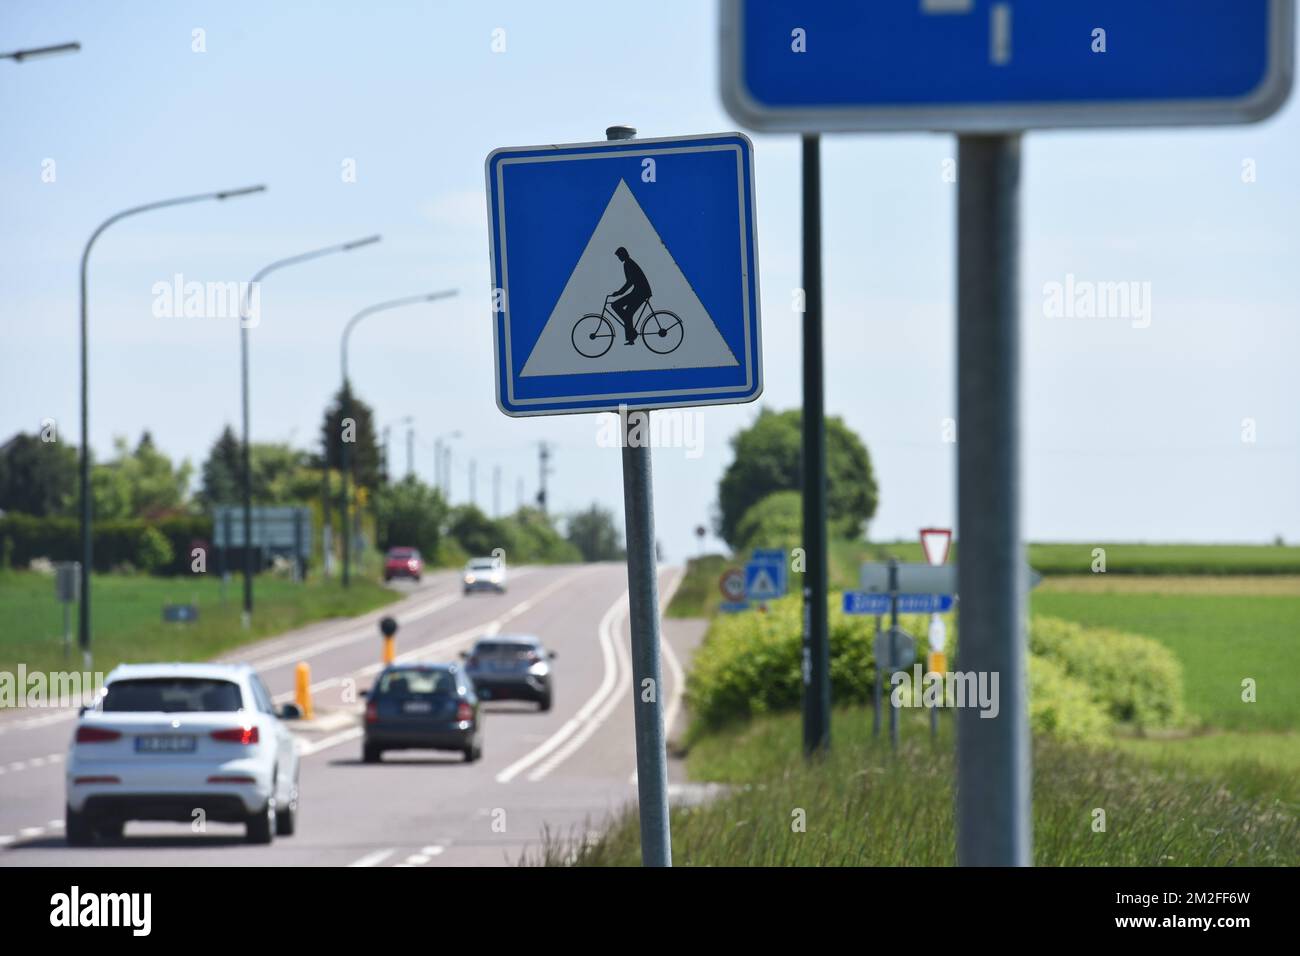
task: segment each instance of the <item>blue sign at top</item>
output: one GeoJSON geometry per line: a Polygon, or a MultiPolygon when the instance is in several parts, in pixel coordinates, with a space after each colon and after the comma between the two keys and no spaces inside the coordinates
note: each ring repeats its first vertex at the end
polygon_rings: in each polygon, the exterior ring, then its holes
{"type": "Polygon", "coordinates": [[[495,316],[495,358],[498,406],[513,416],[749,402],[762,391],[752,143],[741,133],[704,136],[497,149],[487,157],[486,170],[495,316]]]}
{"type": "Polygon", "coordinates": [[[763,130],[938,130],[999,132],[1041,127],[1201,124],[1254,121],[1276,112],[1289,93],[1292,79],[1294,0],[826,0],[801,4],[764,0],[722,0],[722,93],[730,114],[747,127],[763,130]]]}

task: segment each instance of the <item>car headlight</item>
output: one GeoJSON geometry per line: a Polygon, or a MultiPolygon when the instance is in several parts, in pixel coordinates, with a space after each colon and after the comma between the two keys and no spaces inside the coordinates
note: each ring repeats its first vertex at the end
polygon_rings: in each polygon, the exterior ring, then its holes
{"type": "Polygon", "coordinates": [[[475,576],[471,574],[466,574],[464,579],[466,584],[471,584],[475,582],[475,576]]]}

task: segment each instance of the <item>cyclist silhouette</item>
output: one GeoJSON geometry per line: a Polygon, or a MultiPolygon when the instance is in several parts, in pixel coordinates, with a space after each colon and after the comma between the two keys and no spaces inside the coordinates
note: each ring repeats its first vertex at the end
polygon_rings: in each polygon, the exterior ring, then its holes
{"type": "Polygon", "coordinates": [[[634,345],[636,340],[635,317],[640,307],[648,301],[652,293],[650,285],[644,272],[630,256],[624,247],[619,247],[615,252],[616,257],[624,264],[625,285],[611,293],[611,305],[623,322],[625,333],[625,345],[634,345]]]}

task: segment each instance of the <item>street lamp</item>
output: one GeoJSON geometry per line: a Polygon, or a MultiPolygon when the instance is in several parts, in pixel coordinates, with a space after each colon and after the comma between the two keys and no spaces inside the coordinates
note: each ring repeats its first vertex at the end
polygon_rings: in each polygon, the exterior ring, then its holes
{"type": "Polygon", "coordinates": [[[373,235],[364,238],[315,250],[273,262],[257,272],[246,288],[240,321],[242,414],[243,424],[243,550],[244,602],[242,621],[244,628],[250,627],[253,606],[251,513],[252,506],[251,475],[249,379],[248,297],[252,290],[268,275],[283,268],[319,258],[330,254],[346,252],[381,241],[381,235],[373,235]]]}
{"type": "Polygon", "coordinates": [[[437,436],[434,443],[435,451],[435,486],[443,495],[445,500],[450,504],[450,441],[462,437],[462,433],[458,429],[454,431],[437,436]]]}
{"type": "Polygon", "coordinates": [[[79,643],[82,649],[87,670],[91,665],[90,601],[91,593],[91,573],[93,566],[92,519],[88,425],[88,332],[87,309],[87,271],[90,252],[97,238],[110,226],[122,219],[149,211],[207,200],[224,200],[262,192],[266,189],[265,184],[251,187],[179,197],[146,204],[122,211],[103,221],[92,233],[84,248],[80,266],[80,366],[81,446],[80,468],[82,580],[79,613],[79,643]]]}
{"type": "MultiPolygon", "coordinates": [[[[350,417],[351,394],[348,372],[348,345],[351,332],[361,320],[375,313],[408,305],[434,301],[455,296],[458,290],[453,289],[390,300],[367,307],[354,315],[345,325],[341,338],[340,351],[341,355],[342,389],[341,419],[345,420],[350,417]]],[[[342,489],[341,510],[341,529],[343,536],[343,567],[342,582],[345,587],[350,586],[350,568],[351,532],[348,499],[348,441],[341,441],[340,456],[342,489]]]]}
{"type": "MultiPolygon", "coordinates": [[[[384,426],[382,431],[384,468],[386,481],[391,482],[392,478],[390,459],[390,434],[393,424],[408,426],[408,437],[413,420],[413,416],[408,415],[384,426]]],[[[410,440],[408,442],[408,475],[411,470],[410,440]]]]}
{"type": "Polygon", "coordinates": [[[70,42],[61,44],[35,48],[23,49],[6,53],[0,53],[0,59],[12,59],[17,63],[21,63],[28,59],[40,58],[45,56],[76,52],[80,50],[80,42],[70,42]]]}

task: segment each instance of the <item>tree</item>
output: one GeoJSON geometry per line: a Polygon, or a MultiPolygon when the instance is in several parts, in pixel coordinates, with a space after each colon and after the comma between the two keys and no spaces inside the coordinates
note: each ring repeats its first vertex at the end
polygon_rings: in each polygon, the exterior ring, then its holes
{"type": "Polygon", "coordinates": [[[735,548],[742,550],[757,548],[777,548],[788,551],[801,545],[802,517],[802,495],[797,491],[780,491],[769,495],[753,505],[744,513],[737,525],[735,548]]]}
{"type": "Polygon", "coordinates": [[[510,560],[517,562],[556,563],[575,563],[583,560],[578,548],[561,536],[550,516],[537,507],[522,507],[511,516],[501,521],[514,548],[509,552],[510,560]]]}
{"type": "Polygon", "coordinates": [[[626,557],[622,542],[622,536],[613,513],[594,502],[590,508],[573,515],[568,520],[565,538],[577,548],[586,562],[619,560],[626,557]]]}
{"type": "Polygon", "coordinates": [[[401,481],[381,488],[375,499],[377,518],[377,537],[380,548],[385,550],[397,546],[413,546],[420,550],[427,560],[433,560],[438,553],[442,537],[442,529],[448,515],[448,508],[440,492],[425,484],[413,475],[409,475],[401,481]]]}
{"type": "Polygon", "coordinates": [[[236,503],[241,500],[242,479],[242,444],[230,426],[226,425],[212,447],[201,469],[202,483],[198,498],[201,504],[206,510],[218,505],[227,505],[236,503]]]}
{"type": "Polygon", "coordinates": [[[348,386],[339,390],[326,410],[322,427],[322,440],[328,467],[338,469],[342,468],[342,446],[345,438],[350,438],[348,452],[350,473],[356,484],[374,489],[381,485],[380,455],[375,434],[373,410],[358,398],[348,386]],[[343,409],[346,399],[354,426],[345,430],[343,409]]]}
{"type": "Polygon", "coordinates": [[[77,501],[78,455],[73,447],[57,441],[44,441],[40,436],[19,433],[0,448],[0,511],[24,513],[41,517],[69,512],[77,501]]]}
{"type": "Polygon", "coordinates": [[[515,560],[510,556],[514,549],[514,539],[502,522],[494,521],[474,505],[463,505],[452,509],[448,531],[471,556],[488,556],[497,548],[504,548],[509,560],[515,560]]]}
{"type": "MultiPolygon", "coordinates": [[[[735,456],[720,482],[717,532],[733,547],[737,547],[739,522],[749,508],[775,491],[799,491],[801,484],[802,436],[801,432],[802,410],[796,409],[780,412],[763,409],[752,426],[737,433],[731,440],[735,456]]],[[[827,519],[835,533],[856,536],[859,526],[876,513],[878,492],[869,454],[861,439],[846,426],[841,418],[834,416],[825,418],[826,434],[827,519]]]]}
{"type": "Polygon", "coordinates": [[[92,471],[92,498],[96,518],[157,518],[175,514],[185,506],[192,467],[187,460],[175,467],[167,456],[157,449],[149,432],[145,431],[135,449],[131,451],[125,439],[120,436],[114,439],[115,458],[111,461],[95,466],[92,471]]]}

